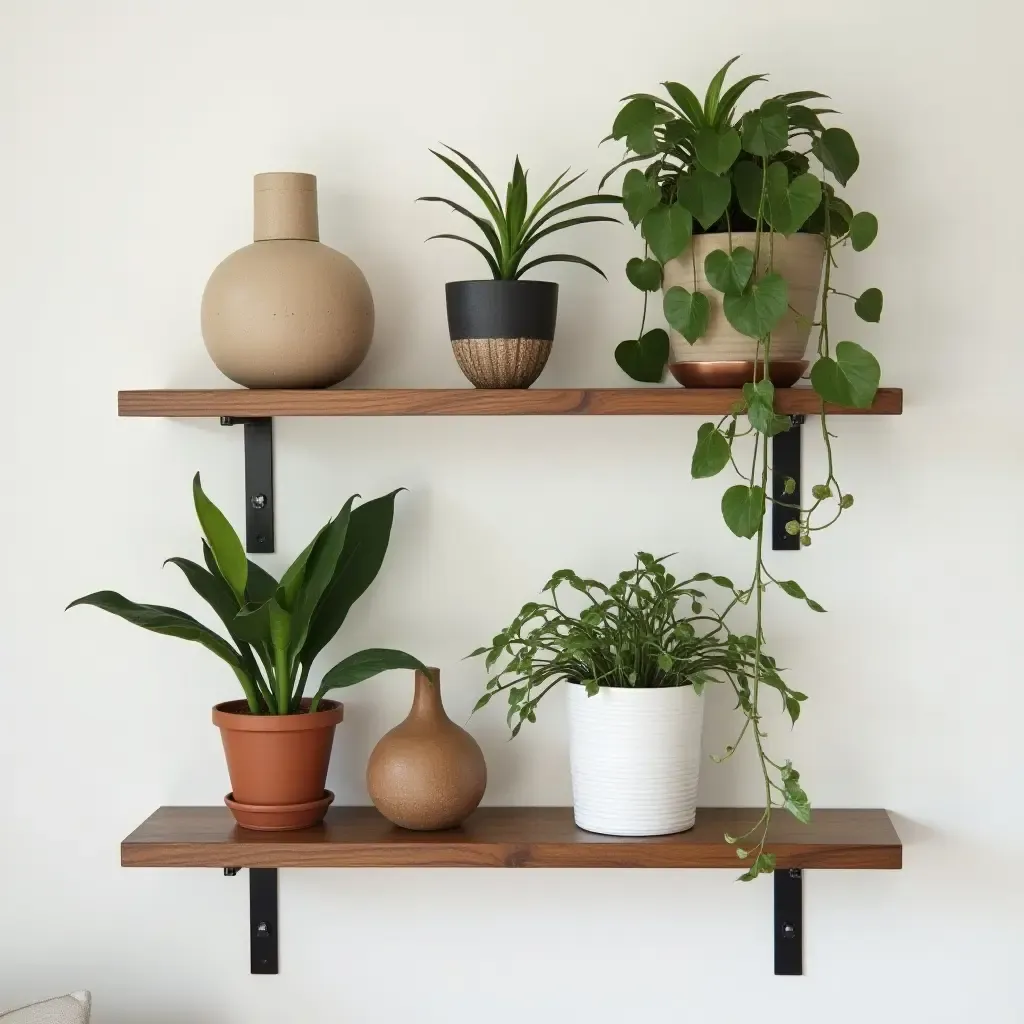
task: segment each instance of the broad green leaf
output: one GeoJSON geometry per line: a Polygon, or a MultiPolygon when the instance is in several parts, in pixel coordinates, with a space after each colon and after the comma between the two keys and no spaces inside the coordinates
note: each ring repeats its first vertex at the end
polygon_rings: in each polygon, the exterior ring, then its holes
{"type": "Polygon", "coordinates": [[[726,62],[712,78],[705,96],[704,111],[705,116],[709,122],[713,122],[717,114],[722,87],[729,68],[739,59],[738,55],[726,62]]]}
{"type": "MultiPolygon", "coordinates": [[[[283,591],[284,597],[283,606],[289,610],[294,608],[296,596],[303,581],[309,557],[315,546],[330,525],[330,522],[320,529],[313,539],[293,562],[282,577],[279,587],[283,591]]],[[[267,600],[277,593],[278,588],[276,585],[271,592],[262,599],[267,600]]]]}
{"type": "Polygon", "coordinates": [[[723,495],[721,503],[722,515],[729,529],[738,537],[751,538],[757,533],[764,515],[765,507],[765,495],[761,487],[738,484],[727,489],[723,495]]]}
{"type": "Polygon", "coordinates": [[[314,699],[316,703],[326,694],[332,690],[357,684],[382,672],[393,669],[408,669],[429,672],[420,660],[402,651],[391,649],[367,649],[351,655],[335,665],[326,673],[314,699]]]}
{"type": "Polygon", "coordinates": [[[824,130],[822,123],[816,113],[805,105],[791,104],[788,108],[789,130],[800,129],[809,132],[820,132],[824,130]]]}
{"type": "Polygon", "coordinates": [[[807,595],[797,581],[789,580],[778,580],[778,585],[784,592],[790,596],[800,600],[806,600],[807,595]]]}
{"type": "Polygon", "coordinates": [[[246,554],[237,534],[221,511],[206,495],[201,486],[200,474],[196,473],[193,482],[193,495],[196,514],[220,572],[240,602],[244,600],[248,569],[246,554]]]}
{"type": "Polygon", "coordinates": [[[656,179],[648,176],[638,169],[633,168],[624,175],[622,190],[622,204],[631,222],[635,226],[641,222],[645,215],[658,206],[661,200],[661,192],[656,179]]]}
{"type": "Polygon", "coordinates": [[[632,339],[621,342],[615,349],[615,360],[622,370],[634,380],[650,383],[658,383],[663,379],[665,367],[668,361],[670,346],[668,333],[659,327],[646,332],[638,339],[632,339]]]}
{"type": "Polygon", "coordinates": [[[690,212],[678,202],[668,206],[660,205],[646,214],[642,221],[642,233],[655,257],[663,264],[679,256],[689,245],[692,233],[692,218],[690,212]]]}
{"type": "Polygon", "coordinates": [[[387,550],[394,518],[394,503],[400,488],[364,503],[351,510],[343,549],[333,579],[321,599],[313,616],[300,658],[304,665],[310,665],[318,653],[338,632],[352,606],[371,584],[379,572],[387,550]]]}
{"type": "Polygon", "coordinates": [[[705,259],[704,271],[707,281],[718,291],[726,295],[740,295],[748,285],[754,269],[754,253],[744,246],[737,246],[730,252],[723,249],[712,250],[705,259]]]}
{"type": "MultiPolygon", "coordinates": [[[[288,653],[290,647],[292,634],[292,616],[275,598],[268,602],[269,620],[269,627],[271,643],[276,652],[288,653]]],[[[277,685],[281,686],[283,680],[277,679],[277,685]]]]}
{"type": "Polygon", "coordinates": [[[663,269],[658,261],[653,259],[642,259],[635,257],[628,261],[626,268],[626,275],[631,284],[642,291],[653,292],[659,290],[662,284],[663,269]]]}
{"type": "Polygon", "coordinates": [[[614,120],[611,133],[613,139],[626,139],[627,146],[636,153],[645,155],[654,152],[656,143],[653,128],[664,120],[663,116],[653,100],[643,97],[636,97],[625,104],[614,120]]]}
{"type": "Polygon", "coordinates": [[[773,162],[767,170],[767,217],[773,229],[785,235],[789,235],[800,229],[821,204],[821,184],[818,178],[808,173],[802,174],[789,181],[787,168],[780,162],[773,162]]]}
{"type": "Polygon", "coordinates": [[[686,86],[676,82],[663,82],[664,87],[679,108],[698,130],[705,122],[702,106],[694,93],[686,86]]]}
{"type": "Polygon", "coordinates": [[[725,213],[732,196],[732,184],[728,177],[715,174],[701,166],[697,166],[690,174],[680,175],[677,185],[677,199],[701,224],[706,230],[712,227],[725,213]]]}
{"type": "Polygon", "coordinates": [[[231,629],[233,633],[239,636],[248,643],[256,645],[262,644],[269,648],[273,645],[270,628],[270,606],[276,599],[272,597],[258,605],[247,606],[238,613],[232,623],[231,629]]]}
{"type": "Polygon", "coordinates": [[[708,478],[716,475],[730,463],[730,446],[725,436],[711,423],[704,423],[698,429],[697,440],[691,462],[691,477],[695,479],[708,478]]]}
{"type": "Polygon", "coordinates": [[[741,209],[747,216],[756,221],[760,212],[763,181],[763,172],[757,165],[748,160],[738,161],[733,169],[732,176],[738,203],[741,209]]]}
{"type": "Polygon", "coordinates": [[[249,559],[248,564],[248,576],[246,592],[246,602],[251,603],[261,604],[275,594],[279,586],[278,581],[269,573],[256,563],[249,559]]]}
{"type": "Polygon", "coordinates": [[[877,236],[878,226],[877,218],[869,212],[858,212],[849,223],[849,234],[852,247],[856,251],[862,251],[870,246],[877,236]]]}
{"type": "Polygon", "coordinates": [[[691,344],[700,338],[706,332],[710,315],[710,303],[707,297],[699,292],[692,293],[679,285],[669,289],[665,294],[663,301],[664,314],[668,323],[691,344]]]}
{"type": "Polygon", "coordinates": [[[835,358],[822,357],[817,360],[811,370],[811,383],[816,393],[826,402],[843,407],[869,408],[874,400],[880,378],[880,367],[874,356],[859,345],[851,341],[842,341],[835,347],[835,358]]]}
{"type": "MultiPolygon", "coordinates": [[[[787,790],[785,804],[785,808],[799,821],[804,824],[808,824],[811,819],[811,809],[806,796],[802,794],[802,789],[800,792],[804,799],[792,794],[787,790]]],[[[794,720],[798,716],[799,710],[799,706],[798,702],[792,702],[796,705],[797,716],[793,716],[789,706],[789,702],[787,699],[787,708],[790,712],[794,720]]]]}
{"type": "Polygon", "coordinates": [[[883,294],[879,289],[873,287],[865,290],[855,301],[854,309],[857,315],[863,320],[876,323],[880,321],[883,304],[883,294]]]}
{"type": "Polygon", "coordinates": [[[709,171],[717,175],[725,174],[733,165],[741,150],[740,136],[735,129],[729,128],[719,131],[709,126],[698,131],[695,140],[695,149],[697,158],[700,164],[709,171]]]}
{"type": "Polygon", "coordinates": [[[237,670],[242,668],[238,652],[224,639],[189,615],[172,608],[156,605],[138,604],[113,591],[101,591],[80,598],[70,603],[67,608],[83,605],[96,607],[150,631],[199,643],[237,670]]]}
{"type": "Polygon", "coordinates": [[[778,273],[771,273],[757,281],[740,295],[726,295],[723,302],[723,310],[730,324],[739,332],[753,338],[764,338],[778,323],[787,311],[788,293],[786,281],[778,273]]]}
{"type": "Polygon", "coordinates": [[[851,135],[842,128],[827,128],[812,144],[812,151],[819,159],[827,170],[831,172],[844,187],[859,167],[859,154],[851,135]]]}
{"type": "Polygon", "coordinates": [[[769,380],[763,379],[755,383],[748,382],[743,385],[743,392],[747,407],[749,422],[754,429],[770,437],[788,430],[792,423],[788,416],[777,415],[773,410],[774,396],[774,387],[769,380]]]}
{"type": "Polygon", "coordinates": [[[760,108],[747,112],[742,119],[742,146],[746,151],[763,158],[767,158],[784,149],[788,141],[788,115],[786,106],[778,101],[769,100],[762,104],[760,108]]]}

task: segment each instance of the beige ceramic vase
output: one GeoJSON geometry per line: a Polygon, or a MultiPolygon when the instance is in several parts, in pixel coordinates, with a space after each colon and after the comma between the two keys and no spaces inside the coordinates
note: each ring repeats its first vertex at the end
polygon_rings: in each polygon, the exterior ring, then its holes
{"type": "Polygon", "coordinates": [[[416,671],[413,704],[408,717],[379,741],[370,757],[367,770],[367,785],[372,801],[383,816],[395,824],[412,830],[437,830],[457,827],[479,804],[486,788],[486,766],[480,747],[470,734],[449,719],[441,702],[438,669],[430,668],[427,673],[416,671]]]}
{"type": "MultiPolygon", "coordinates": [[[[719,232],[693,235],[691,246],[679,257],[665,264],[662,290],[677,286],[704,293],[710,301],[710,317],[706,333],[692,345],[676,331],[670,331],[671,351],[669,368],[679,382],[688,387],[738,387],[754,379],[756,340],[737,332],[729,323],[723,311],[723,296],[707,282],[704,272],[704,260],[715,249],[729,249],[728,235],[719,232]]],[[[789,310],[771,336],[771,380],[778,387],[793,386],[806,370],[809,364],[804,357],[818,300],[824,259],[824,240],[819,234],[797,233],[787,237],[776,233],[773,239],[773,266],[787,281],[789,310]]],[[[755,250],[755,233],[734,232],[731,245],[755,250]]],[[[766,272],[768,261],[767,237],[763,237],[758,272],[766,272]]]]}
{"type": "Polygon", "coordinates": [[[231,254],[214,270],[202,297],[201,324],[206,348],[217,367],[232,380],[249,388],[315,388],[332,386],[347,377],[361,364],[371,343],[374,324],[373,300],[366,279],[351,259],[319,242],[316,178],[308,173],[274,172],[254,176],[254,243],[231,254]]]}

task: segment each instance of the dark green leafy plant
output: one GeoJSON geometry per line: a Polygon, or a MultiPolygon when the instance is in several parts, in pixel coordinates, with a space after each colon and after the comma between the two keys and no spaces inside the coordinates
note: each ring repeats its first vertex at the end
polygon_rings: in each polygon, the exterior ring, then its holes
{"type": "MultiPolygon", "coordinates": [[[[796,514],[786,528],[806,546],[814,534],[832,525],[854,503],[837,478],[825,404],[869,409],[877,391],[881,371],[874,356],[852,340],[832,341],[829,308],[834,295],[853,300],[855,313],[866,322],[879,322],[882,309],[882,291],[871,287],[858,297],[839,291],[833,283],[837,249],[848,246],[859,253],[874,241],[878,226],[874,214],[854,211],[836,192],[855,174],[861,160],[851,135],[841,128],[825,127],[821,119],[835,111],[808,105],[826,97],[812,90],[777,95],[740,115],[735,108],[746,90],[766,76],[753,74],[724,89],[732,59],[713,77],[702,104],[691,90],[678,83],[664,83],[669,99],[649,94],[629,95],[614,122],[611,137],[625,141],[627,154],[613,170],[632,164],[623,180],[622,197],[626,212],[645,239],[645,254],[626,265],[627,278],[644,293],[644,317],[649,293],[662,287],[664,264],[686,253],[695,232],[721,232],[726,246],[705,257],[705,278],[723,297],[723,312],[733,328],[756,341],[754,365],[761,364],[764,378],[743,385],[743,399],[729,415],[700,426],[691,464],[693,478],[712,477],[731,466],[740,479],[723,493],[720,512],[734,535],[756,541],[751,584],[737,592],[739,604],[753,603],[755,613],[749,703],[741,706],[755,726],[749,733],[757,749],[768,795],[784,792],[795,775],[790,764],[778,765],[764,754],[759,709],[761,686],[772,685],[774,667],[763,652],[763,598],[772,585],[818,612],[825,610],[794,581],[775,579],[763,560],[766,511],[770,503],[768,439],[791,426],[790,418],[776,414],[774,386],[770,383],[772,333],[789,308],[787,281],[773,268],[774,237],[800,231],[821,234],[825,244],[824,276],[815,357],[810,373],[811,386],[821,399],[820,428],[828,461],[824,480],[812,487],[812,502],[806,507],[784,500],[777,502],[796,514]],[[734,231],[754,232],[754,250],[732,244],[734,231]],[[812,160],[821,168],[820,177],[810,171],[812,160]]],[[[660,329],[643,333],[638,340],[623,343],[615,355],[624,370],[640,380],[662,380],[669,337],[660,329]]],[[[692,344],[706,329],[709,304],[705,295],[673,286],[664,295],[665,318],[692,344]]],[[[766,831],[775,801],[769,800],[762,826],[766,831]]],[[[755,861],[754,874],[767,869],[768,861],[755,861]]],[[[785,480],[786,495],[795,493],[795,481],[785,480]]]]}
{"type": "Polygon", "coordinates": [[[605,276],[595,264],[581,257],[562,253],[542,256],[525,263],[524,258],[536,243],[553,233],[582,224],[598,222],[618,222],[611,216],[587,215],[555,220],[571,211],[588,206],[620,203],[618,196],[592,195],[551,206],[552,202],[581,178],[581,174],[564,181],[568,169],[557,177],[542,194],[531,210],[528,200],[527,174],[516,157],[511,181],[507,184],[504,203],[486,175],[470,158],[447,146],[455,158],[430,150],[463,181],[483,204],[487,217],[481,216],[453,201],[437,196],[420,197],[419,201],[442,203],[473,222],[483,235],[487,245],[453,234],[438,234],[430,237],[460,241],[476,249],[485,258],[494,280],[516,280],[533,268],[546,263],[561,262],[581,264],[605,276]]]}
{"type": "Polygon", "coordinates": [[[483,656],[490,677],[474,711],[482,708],[501,692],[508,704],[507,721],[515,737],[525,722],[535,722],[538,703],[561,680],[584,686],[592,697],[602,687],[648,688],[692,685],[698,693],[709,683],[720,682],[731,686],[745,718],[738,737],[716,761],[730,757],[753,723],[766,785],[766,808],[761,820],[743,837],[726,836],[728,842],[738,844],[758,832],[752,851],[736,846],[741,859],[753,858],[750,868],[740,878],[745,881],[774,869],[775,857],[764,849],[772,804],[784,806],[801,821],[809,821],[810,804],[791,763],[776,764],[765,755],[753,688],[759,683],[776,689],[791,720],[796,723],[805,695],[787,687],[775,662],[752,635],[737,635],[728,625],[725,618],[736,605],[748,601],[750,592],[738,591],[729,578],[701,572],[686,580],[679,580],[666,570],[663,559],[639,552],[634,565],[609,586],[566,569],[557,571],[543,588],[551,601],[529,602],[489,646],[476,649],[470,657],[483,656]],[[732,594],[723,613],[710,608],[702,584],[710,582],[732,594]],[[558,590],[565,587],[581,595],[583,606],[579,612],[567,611],[559,602],[558,590]],[[769,775],[769,766],[776,771],[778,782],[769,775]]]}
{"type": "MultiPolygon", "coordinates": [[[[339,630],[353,604],[376,578],[387,549],[393,520],[395,491],[354,507],[355,496],[349,499],[336,517],[326,524],[279,581],[247,558],[239,538],[224,515],[203,492],[198,472],[193,481],[194,505],[203,534],[204,567],[183,557],[167,559],[181,570],[194,590],[207,602],[225,626],[230,642],[185,612],[159,605],[137,604],[112,591],[102,591],[78,599],[67,606],[92,605],[149,630],[202,644],[229,665],[242,687],[251,714],[299,714],[311,667],[317,655],[339,630]]],[[[367,649],[343,659],[325,674],[308,707],[311,713],[329,691],[363,681],[383,671],[396,668],[423,669],[421,661],[397,649],[367,649]]]]}

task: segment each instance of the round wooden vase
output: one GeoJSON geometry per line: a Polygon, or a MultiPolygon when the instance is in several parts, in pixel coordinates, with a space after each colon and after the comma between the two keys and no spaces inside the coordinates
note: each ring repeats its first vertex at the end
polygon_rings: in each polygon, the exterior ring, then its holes
{"type": "Polygon", "coordinates": [[[254,242],[227,257],[214,271],[203,294],[201,309],[202,334],[209,354],[220,370],[235,382],[251,388],[326,388],[348,377],[362,362],[373,338],[374,302],[364,275],[350,258],[319,242],[316,178],[310,174],[278,172],[257,174],[254,180],[254,242]]]}
{"type": "Polygon", "coordinates": [[[471,735],[448,718],[441,701],[439,669],[431,668],[428,672],[416,671],[414,700],[408,717],[379,741],[370,757],[367,770],[367,785],[372,801],[382,815],[395,824],[412,830],[437,830],[457,827],[479,804],[486,788],[486,766],[481,749],[471,735]]]}

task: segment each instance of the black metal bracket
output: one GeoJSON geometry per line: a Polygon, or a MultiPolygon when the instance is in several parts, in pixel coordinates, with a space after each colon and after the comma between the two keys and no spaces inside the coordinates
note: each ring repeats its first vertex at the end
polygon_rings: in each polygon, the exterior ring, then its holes
{"type": "Polygon", "coordinates": [[[803,942],[802,885],[802,869],[779,869],[774,872],[774,975],[803,975],[802,946],[803,942]]]}
{"type": "Polygon", "coordinates": [[[797,550],[801,547],[799,535],[790,535],[786,530],[787,523],[798,519],[798,509],[801,503],[801,448],[803,415],[790,416],[790,428],[773,437],[772,465],[773,469],[772,492],[772,550],[797,550]],[[787,478],[795,481],[795,490],[788,495],[784,489],[787,478]]]}
{"type": "Polygon", "coordinates": [[[246,551],[252,553],[273,553],[275,544],[274,526],[273,437],[273,420],[269,418],[242,418],[222,416],[220,421],[223,426],[243,425],[244,429],[246,512],[246,551]]]}
{"type": "MultiPolygon", "coordinates": [[[[249,868],[250,936],[250,974],[278,974],[278,936],[279,926],[278,903],[278,872],[276,868],[249,868]]],[[[239,867],[225,867],[224,876],[234,877],[239,871],[239,867]]]]}

